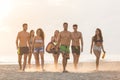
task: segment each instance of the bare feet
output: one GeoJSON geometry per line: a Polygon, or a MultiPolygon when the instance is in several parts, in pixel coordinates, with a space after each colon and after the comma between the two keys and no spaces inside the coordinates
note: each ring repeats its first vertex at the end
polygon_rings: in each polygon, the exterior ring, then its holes
{"type": "Polygon", "coordinates": [[[28,64],[29,70],[31,68],[31,64],[28,64]]]}
{"type": "Polygon", "coordinates": [[[21,67],[20,65],[19,70],[22,70],[22,66],[21,67]]]}
{"type": "Polygon", "coordinates": [[[69,72],[65,70],[64,72],[63,70],[63,73],[67,73],[69,72]]]}
{"type": "Polygon", "coordinates": [[[45,69],[42,69],[42,72],[45,72],[45,69]]]}

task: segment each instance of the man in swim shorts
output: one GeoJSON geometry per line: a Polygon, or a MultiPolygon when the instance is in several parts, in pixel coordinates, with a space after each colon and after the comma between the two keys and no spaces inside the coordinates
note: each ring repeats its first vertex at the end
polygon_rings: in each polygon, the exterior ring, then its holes
{"type": "Polygon", "coordinates": [[[71,32],[68,31],[68,23],[64,23],[63,26],[64,30],[63,31],[59,33],[58,40],[58,45],[60,45],[60,53],[61,51],[63,58],[63,62],[62,60],[63,64],[63,72],[67,72],[69,71],[66,71],[67,61],[68,58],[69,60],[69,53],[70,53],[69,49],[71,38],[71,32]]]}
{"type": "Polygon", "coordinates": [[[21,71],[22,69],[24,71],[26,66],[27,58],[27,56],[29,52],[29,34],[27,31],[26,33],[28,25],[25,23],[23,25],[23,30],[19,32],[18,33],[16,41],[16,46],[19,51],[17,52],[19,52],[18,55],[18,61],[20,69],[21,71]],[[22,65],[21,61],[22,59],[22,55],[24,55],[24,59],[23,66],[22,65]],[[23,67],[23,69],[21,68],[23,67]]]}
{"type": "Polygon", "coordinates": [[[77,32],[78,27],[77,24],[74,24],[73,27],[74,31],[71,33],[72,39],[72,46],[71,47],[73,56],[73,60],[74,68],[77,69],[78,62],[79,60],[80,52],[83,52],[83,42],[82,33],[78,31],[77,32]],[[81,45],[81,46],[80,47],[80,45],[81,45]]]}

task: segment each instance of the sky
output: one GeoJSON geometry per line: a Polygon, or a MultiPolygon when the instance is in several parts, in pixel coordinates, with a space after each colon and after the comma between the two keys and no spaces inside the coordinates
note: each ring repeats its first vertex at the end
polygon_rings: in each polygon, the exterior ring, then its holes
{"type": "MultiPolygon", "coordinates": [[[[120,42],[120,30],[119,32],[120,24],[120,0],[0,0],[0,48],[0,63],[1,61],[5,61],[8,59],[16,59],[17,57],[16,51],[17,52],[15,43],[16,37],[18,32],[22,30],[22,24],[24,23],[28,23],[28,33],[31,29],[36,30],[37,28],[41,28],[44,30],[45,34],[46,42],[45,40],[46,46],[50,39],[50,35],[51,37],[56,29],[57,31],[57,29],[61,31],[63,30],[63,26],[62,26],[64,22],[68,22],[69,26],[69,31],[73,32],[72,25],[74,24],[78,24],[79,28],[77,29],[82,32],[84,40],[84,51],[81,55],[82,59],[87,59],[85,60],[89,61],[88,57],[91,56],[90,59],[96,58],[94,56],[89,54],[90,50],[91,38],[94,34],[96,28],[100,28],[102,31],[104,39],[104,45],[107,55],[107,59],[112,60],[116,59],[119,60],[120,56],[119,52],[120,48],[119,46],[120,42]]],[[[46,53],[46,56],[52,60],[52,56],[46,53]]]]}

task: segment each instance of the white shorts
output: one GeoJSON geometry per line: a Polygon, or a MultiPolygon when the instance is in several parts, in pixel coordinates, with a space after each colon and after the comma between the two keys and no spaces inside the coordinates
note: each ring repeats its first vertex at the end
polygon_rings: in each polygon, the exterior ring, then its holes
{"type": "Polygon", "coordinates": [[[102,50],[101,46],[98,46],[94,45],[93,50],[95,50],[101,52],[101,48],[102,50]]]}

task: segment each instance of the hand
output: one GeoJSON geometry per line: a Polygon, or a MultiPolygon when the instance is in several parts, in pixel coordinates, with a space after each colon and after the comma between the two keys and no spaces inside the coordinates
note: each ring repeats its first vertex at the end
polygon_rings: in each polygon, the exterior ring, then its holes
{"type": "Polygon", "coordinates": [[[18,50],[19,47],[17,45],[16,49],[18,50]]]}
{"type": "Polygon", "coordinates": [[[54,47],[58,49],[60,47],[57,45],[54,47]]]}
{"type": "Polygon", "coordinates": [[[103,50],[104,55],[105,53],[107,52],[103,50]]]}
{"type": "Polygon", "coordinates": [[[91,55],[92,54],[92,50],[90,50],[91,55]]]}
{"type": "Polygon", "coordinates": [[[31,47],[28,47],[29,51],[31,50],[31,47]]]}
{"type": "Polygon", "coordinates": [[[102,56],[102,59],[104,59],[106,54],[105,55],[105,51],[102,52],[104,52],[102,56]]]}
{"type": "Polygon", "coordinates": [[[81,49],[81,52],[83,52],[83,46],[81,49]]]}
{"type": "Polygon", "coordinates": [[[31,49],[34,49],[34,46],[32,44],[31,49]]]}

